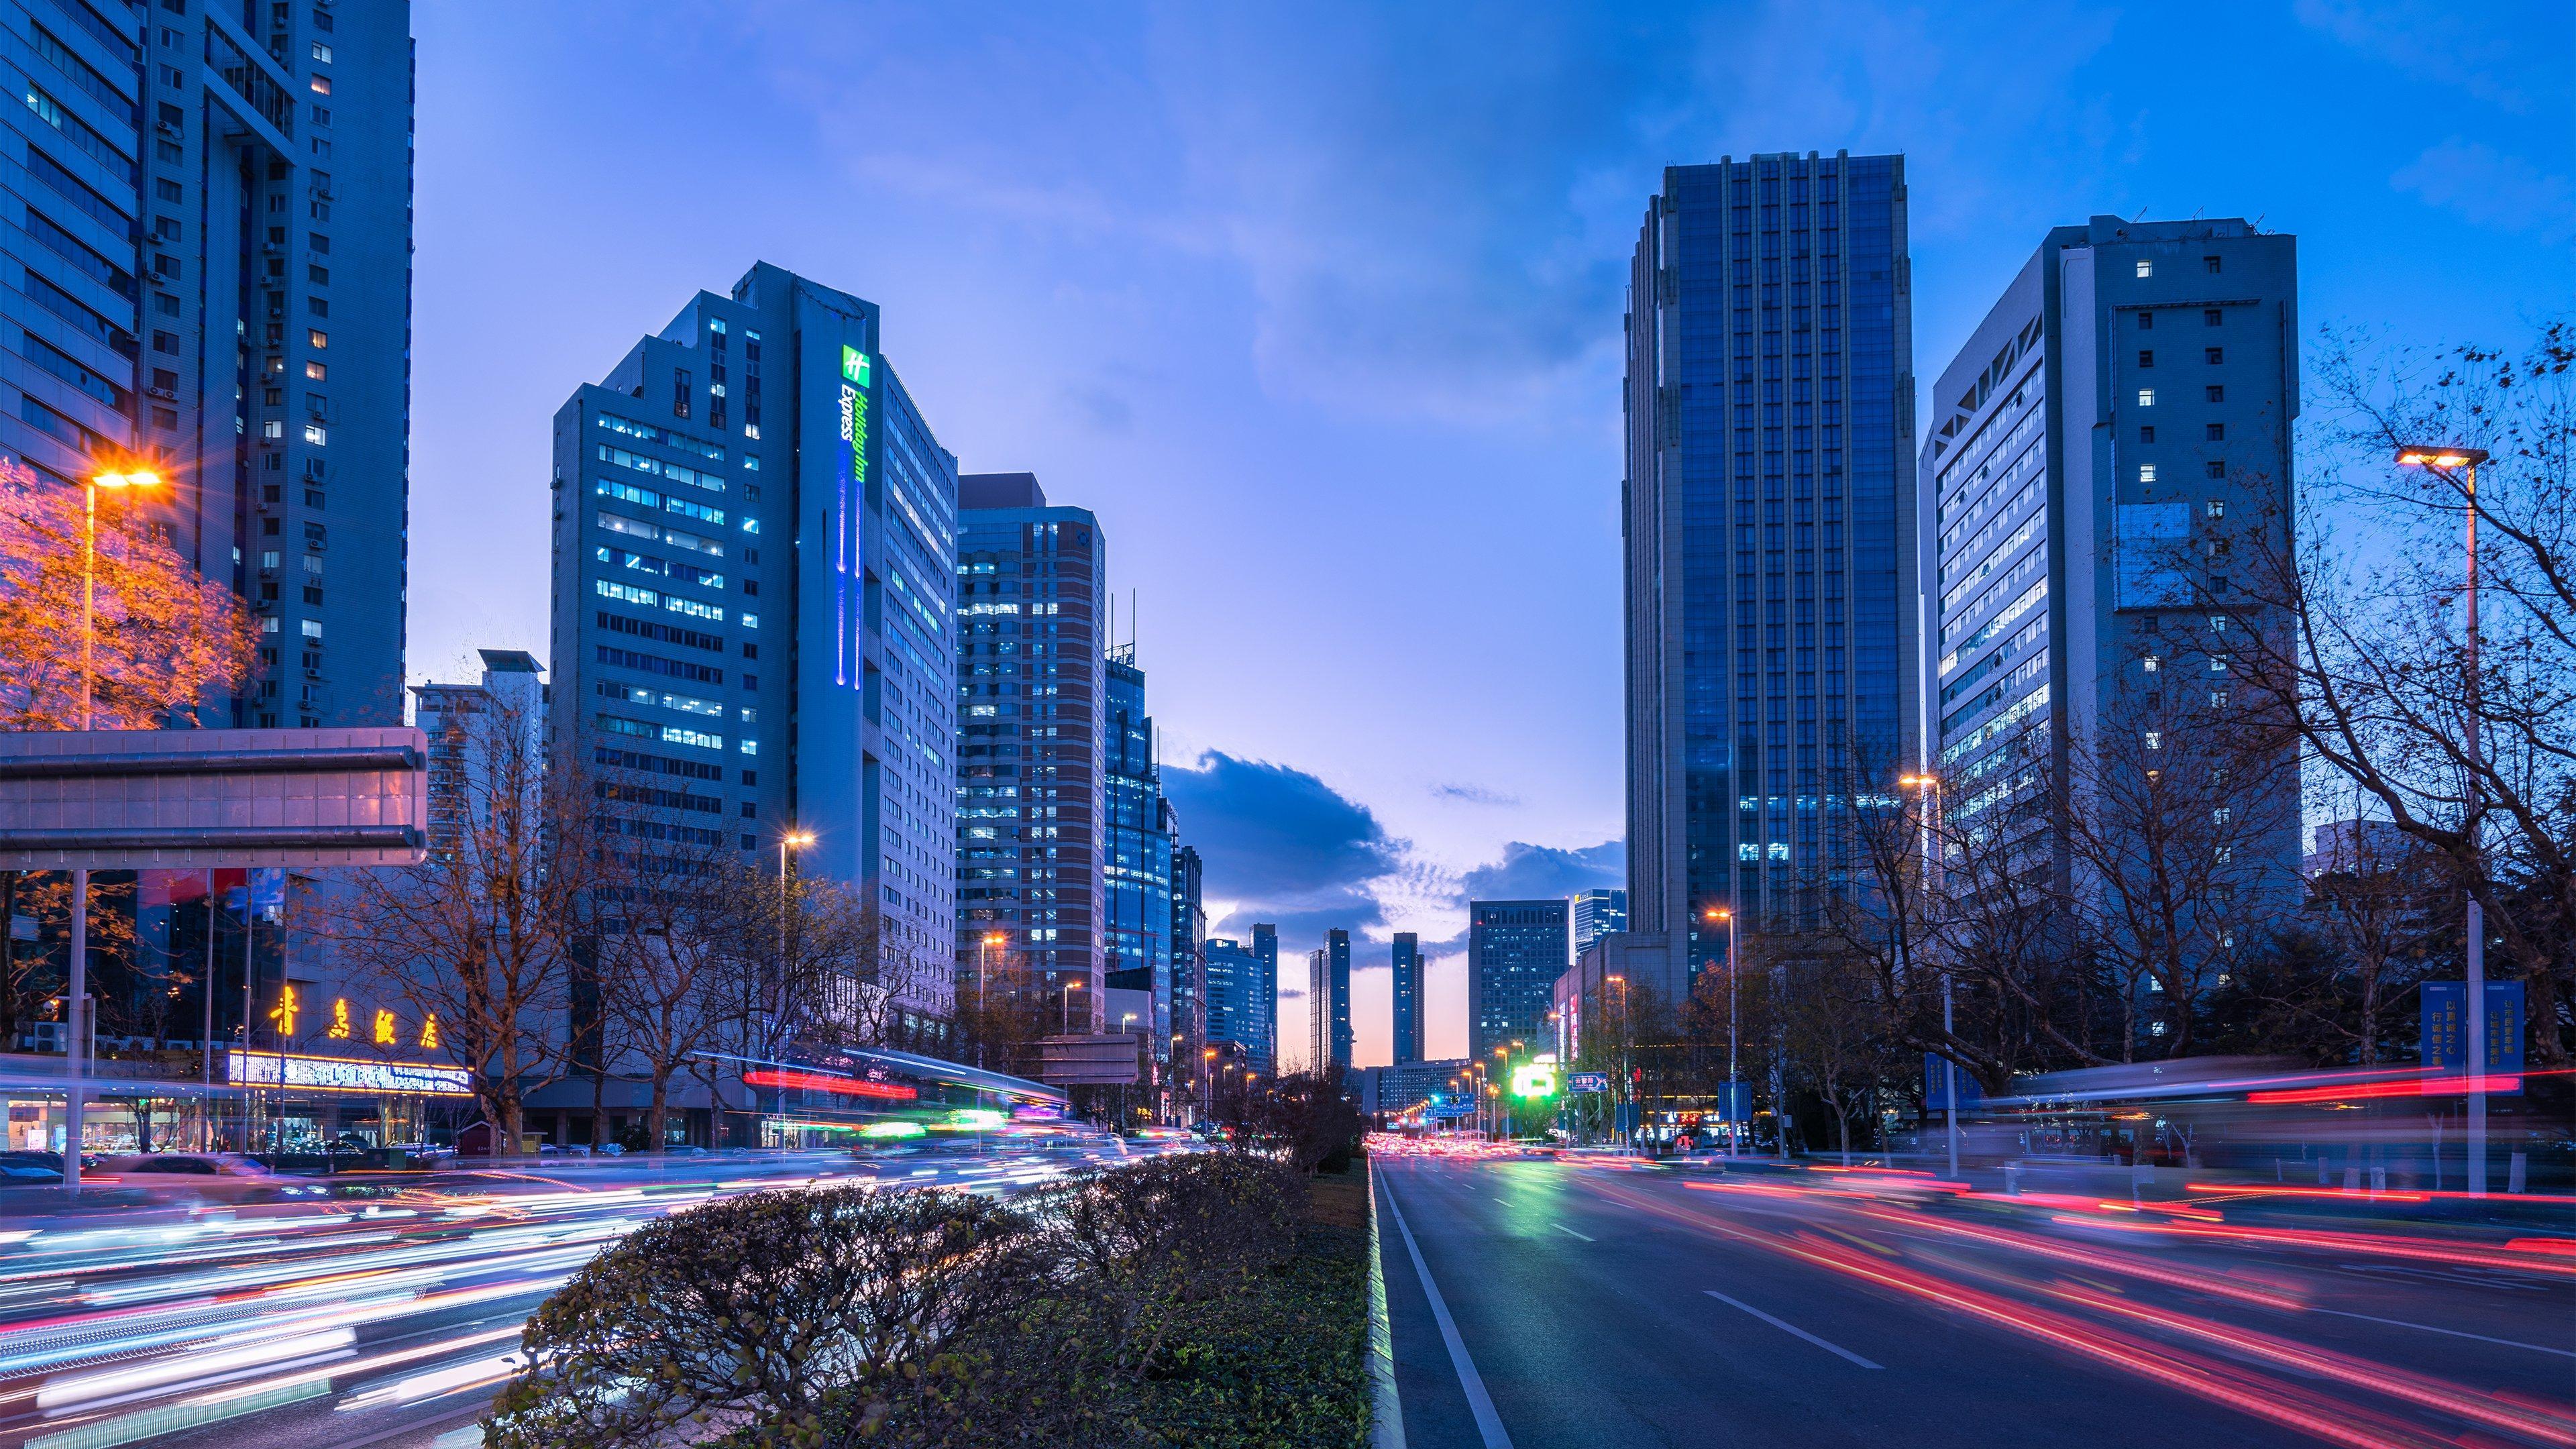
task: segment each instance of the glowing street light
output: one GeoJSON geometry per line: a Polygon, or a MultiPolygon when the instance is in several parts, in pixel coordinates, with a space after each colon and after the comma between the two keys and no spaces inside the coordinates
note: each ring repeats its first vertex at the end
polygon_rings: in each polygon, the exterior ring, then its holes
{"type": "MultiPolygon", "coordinates": [[[[84,1094],[89,1015],[86,950],[86,925],[90,870],[78,866],[73,873],[67,1016],[72,1035],[67,1051],[66,1145],[63,1180],[68,1194],[78,1194],[79,1162],[84,1133],[84,1094]]],[[[81,730],[94,728],[94,597],[97,494],[102,489],[156,489],[163,484],[159,474],[146,468],[121,471],[102,471],[85,480],[82,573],[82,669],[81,730]]]]}
{"type": "MultiPolygon", "coordinates": [[[[2465,610],[2466,616],[2465,742],[2469,759],[2472,789],[2484,793],[2479,778],[2484,766],[2479,714],[2480,683],[2476,472],[2490,455],[2483,449],[2442,445],[2413,445],[2399,448],[2395,461],[2399,466],[2426,468],[2461,489],[2466,516],[2465,610]],[[2453,469],[2462,470],[2460,479],[2450,477],[2453,469]]],[[[2468,1076],[2468,1193],[2474,1197],[2486,1196],[2487,1099],[2485,1087],[2486,1035],[2483,908],[2472,891],[2466,903],[2466,1015],[2465,1063],[2468,1076]]]]}

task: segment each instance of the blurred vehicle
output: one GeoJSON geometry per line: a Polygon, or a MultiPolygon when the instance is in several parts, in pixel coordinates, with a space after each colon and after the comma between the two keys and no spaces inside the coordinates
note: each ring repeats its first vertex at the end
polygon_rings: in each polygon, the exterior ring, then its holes
{"type": "Polygon", "coordinates": [[[0,1184],[41,1183],[59,1183],[63,1174],[63,1160],[60,1154],[36,1150],[0,1150],[0,1184]]]}
{"type": "Polygon", "coordinates": [[[234,1152],[156,1153],[125,1155],[107,1159],[96,1176],[101,1182],[175,1195],[241,1199],[269,1196],[288,1186],[289,1181],[254,1159],[234,1152]]]}

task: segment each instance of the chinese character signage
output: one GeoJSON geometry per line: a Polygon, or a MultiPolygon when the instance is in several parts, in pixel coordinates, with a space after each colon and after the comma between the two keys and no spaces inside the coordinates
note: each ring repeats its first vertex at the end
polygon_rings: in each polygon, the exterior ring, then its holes
{"type": "MultiPolygon", "coordinates": [[[[2482,1044],[2487,1091],[2492,1094],[2519,1094],[2525,1063],[2525,986],[2518,982],[2490,982],[2484,986],[2485,1020],[2482,1044]]],[[[2421,985],[2421,1055],[2425,1067],[2439,1074],[2465,1074],[2468,1060],[2468,1015],[2466,982],[2426,982],[2421,985]]],[[[2427,1081],[2427,1091],[2458,1090],[2458,1082],[2427,1081]]]]}

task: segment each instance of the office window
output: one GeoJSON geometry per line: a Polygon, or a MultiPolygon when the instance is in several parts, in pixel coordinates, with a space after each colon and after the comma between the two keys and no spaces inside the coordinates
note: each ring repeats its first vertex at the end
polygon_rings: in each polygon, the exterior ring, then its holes
{"type": "Polygon", "coordinates": [[[2213,365],[2221,364],[2223,360],[2223,349],[2218,347],[2205,348],[2205,363],[2213,365]]]}
{"type": "Polygon", "coordinates": [[[2149,407],[2155,405],[2155,393],[2153,389],[2140,389],[2137,394],[2137,405],[2141,407],[2149,407]]]}
{"type": "Polygon", "coordinates": [[[2161,731],[2148,730],[2143,733],[2143,740],[2145,748],[2152,751],[2161,749],[2161,731]]]}
{"type": "Polygon", "coordinates": [[[2205,509],[2206,516],[2213,518],[2223,517],[2225,512],[2225,503],[2223,499],[2212,499],[2206,500],[2205,509]]]}
{"type": "Polygon", "coordinates": [[[2206,273],[2215,274],[2222,272],[2221,258],[2216,255],[2206,255],[2204,259],[2204,268],[2206,273]]]}
{"type": "Polygon", "coordinates": [[[2212,461],[2205,464],[2205,476],[2214,479],[2223,479],[2226,475],[2226,466],[2223,462],[2212,461]]]}
{"type": "Polygon", "coordinates": [[[2138,326],[2140,330],[2151,330],[2154,324],[2154,315],[2152,311],[2141,310],[2137,315],[2138,326]]]}
{"type": "Polygon", "coordinates": [[[2155,428],[2151,425],[2142,425],[2139,430],[2139,442],[2143,444],[2152,444],[2155,440],[2155,428]]]}
{"type": "Polygon", "coordinates": [[[2223,309],[2212,308],[2204,311],[2204,326],[2217,327],[2223,324],[2223,309]]]}
{"type": "Polygon", "coordinates": [[[2142,350],[2137,353],[2137,365],[2141,368],[2151,368],[2154,364],[2154,354],[2152,350],[2142,350]]]}
{"type": "Polygon", "coordinates": [[[2223,423],[2212,422],[2205,425],[2205,437],[2207,441],[2223,441],[2225,434],[2223,423]]]}
{"type": "Polygon", "coordinates": [[[2145,259],[2138,259],[2135,264],[2135,276],[2140,279],[2151,277],[2153,272],[2153,264],[2151,260],[2145,259]]]}
{"type": "Polygon", "coordinates": [[[2156,465],[2150,464],[2139,465],[2138,472],[2138,481],[2143,484],[2150,484],[2156,482],[2157,472],[2156,465]]]}
{"type": "Polygon", "coordinates": [[[2143,672],[2154,673],[2160,669],[2160,658],[2155,655],[2146,655],[2141,662],[2143,672]]]}
{"type": "Polygon", "coordinates": [[[2209,385],[2204,388],[2205,400],[2212,403],[2223,402],[2224,398],[2224,390],[2222,385],[2209,385]]]}

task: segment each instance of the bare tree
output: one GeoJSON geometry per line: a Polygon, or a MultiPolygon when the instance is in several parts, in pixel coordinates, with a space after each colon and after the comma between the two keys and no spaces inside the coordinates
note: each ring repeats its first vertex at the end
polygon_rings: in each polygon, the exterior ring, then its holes
{"type": "Polygon", "coordinates": [[[446,774],[441,792],[448,807],[433,823],[431,847],[424,862],[409,867],[349,872],[302,892],[293,905],[309,938],[411,1009],[412,1045],[437,1052],[469,1071],[475,1099],[503,1154],[518,1150],[527,1093],[557,1076],[567,1063],[576,953],[597,934],[595,813],[589,785],[571,768],[550,771],[534,724],[505,703],[496,703],[449,726],[463,766],[446,774]]]}
{"type": "Polygon", "coordinates": [[[2283,916],[2296,900],[2295,865],[2280,852],[2296,849],[2299,795],[2295,750],[2285,748],[2286,734],[2236,696],[2228,655],[2215,646],[2181,647],[2156,656],[2158,687],[2112,702],[2090,731],[2073,740],[2061,831],[2072,868],[2066,894],[2069,918],[2118,998],[2120,1060],[2189,1054],[2212,992],[2232,979],[2267,938],[2263,922],[2283,916]]]}
{"type": "Polygon", "coordinates": [[[2301,546],[2263,549],[2241,571],[2250,605],[2278,611],[2292,627],[2246,663],[2245,683],[2294,720],[2306,749],[2357,787],[2394,827],[2418,843],[2477,900],[2506,961],[2527,985],[2535,1055],[2554,1067],[2568,1065],[2576,994],[2576,381],[2576,330],[2558,322],[2517,353],[2467,346],[2431,353],[2330,337],[2314,373],[2322,399],[2321,467],[2302,490],[2301,546]],[[2473,671],[2460,589],[2465,572],[2464,522],[2475,514],[2481,603],[2479,666],[2473,671]],[[2482,448],[2491,455],[2471,484],[2466,467],[2401,467],[2399,449],[2427,443],[2482,448]],[[2344,519],[2371,525],[2391,550],[2353,550],[2335,528],[2344,519]]]}

